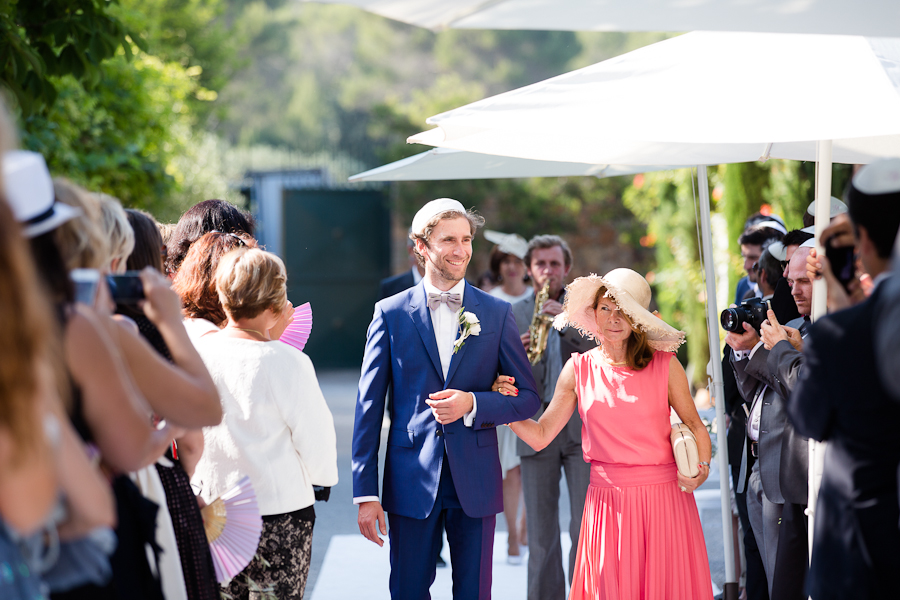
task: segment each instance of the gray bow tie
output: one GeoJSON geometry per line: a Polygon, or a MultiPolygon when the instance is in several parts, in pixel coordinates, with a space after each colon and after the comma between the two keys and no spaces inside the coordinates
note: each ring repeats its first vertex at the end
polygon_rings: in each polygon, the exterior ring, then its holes
{"type": "Polygon", "coordinates": [[[428,306],[430,310],[435,310],[439,307],[441,303],[446,303],[451,310],[456,311],[461,307],[462,303],[461,295],[447,292],[441,293],[428,293],[428,306]]]}

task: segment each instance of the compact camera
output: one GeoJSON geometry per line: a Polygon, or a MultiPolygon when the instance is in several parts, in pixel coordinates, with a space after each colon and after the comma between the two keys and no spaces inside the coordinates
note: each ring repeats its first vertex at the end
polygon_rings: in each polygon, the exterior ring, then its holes
{"type": "Polygon", "coordinates": [[[760,333],[762,323],[767,319],[768,304],[760,298],[751,298],[742,302],[738,307],[725,309],[721,314],[720,322],[724,330],[731,332],[744,333],[743,323],[748,323],[755,329],[757,333],[760,333]]]}

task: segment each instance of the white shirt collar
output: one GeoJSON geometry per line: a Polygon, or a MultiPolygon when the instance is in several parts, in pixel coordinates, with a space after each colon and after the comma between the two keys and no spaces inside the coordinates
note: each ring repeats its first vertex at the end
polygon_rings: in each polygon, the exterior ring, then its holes
{"type": "Polygon", "coordinates": [[[411,269],[414,281],[414,285],[417,285],[423,278],[423,276],[421,275],[417,266],[413,266],[411,269]]]}
{"type": "MultiPolygon", "coordinates": [[[[460,294],[461,300],[463,297],[465,286],[465,280],[463,279],[453,286],[447,293],[455,293],[460,294]]],[[[423,284],[425,289],[426,297],[428,293],[435,293],[439,294],[443,292],[434,286],[427,280],[423,279],[423,284]]]]}

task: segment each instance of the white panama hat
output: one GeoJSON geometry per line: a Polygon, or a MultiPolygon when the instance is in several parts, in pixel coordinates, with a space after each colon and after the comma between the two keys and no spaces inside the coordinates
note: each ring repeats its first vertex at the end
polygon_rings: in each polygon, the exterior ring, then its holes
{"type": "Polygon", "coordinates": [[[500,251],[509,254],[513,255],[524,261],[528,249],[528,242],[522,237],[514,233],[506,233],[490,230],[484,230],[484,237],[489,241],[497,245],[500,251]]]}
{"type": "Polygon", "coordinates": [[[27,151],[15,150],[4,153],[2,160],[3,176],[6,198],[17,220],[22,226],[23,235],[29,238],[33,238],[54,229],[63,223],[81,214],[79,209],[55,201],[52,179],[43,157],[38,153],[27,151]]]}
{"type": "Polygon", "coordinates": [[[608,290],[604,297],[610,297],[633,323],[632,328],[642,330],[647,336],[650,347],[655,350],[674,352],[685,340],[685,334],[669,325],[659,317],[649,311],[651,289],[645,278],[633,270],[619,267],[600,277],[594,274],[576,279],[567,286],[563,312],[554,319],[554,327],[561,329],[567,326],[574,327],[587,336],[599,342],[601,341],[596,321],[593,303],[599,288],[604,287],[608,290]]]}

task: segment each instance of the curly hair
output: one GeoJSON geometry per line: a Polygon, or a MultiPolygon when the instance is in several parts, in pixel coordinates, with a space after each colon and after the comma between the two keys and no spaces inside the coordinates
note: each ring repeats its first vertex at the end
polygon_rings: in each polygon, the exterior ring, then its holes
{"type": "Polygon", "coordinates": [[[183,311],[186,317],[206,319],[220,327],[227,319],[216,289],[215,274],[221,258],[231,251],[241,247],[256,248],[258,243],[247,234],[224,233],[215,231],[204,235],[194,242],[184,259],[172,283],[172,288],[181,298],[183,311]]]}
{"type": "Polygon", "coordinates": [[[177,273],[192,244],[205,234],[212,231],[217,231],[225,233],[245,234],[252,237],[254,233],[254,222],[252,216],[239,208],[223,200],[213,199],[200,202],[192,207],[182,215],[171,233],[167,243],[166,271],[171,275],[177,273]]]}

